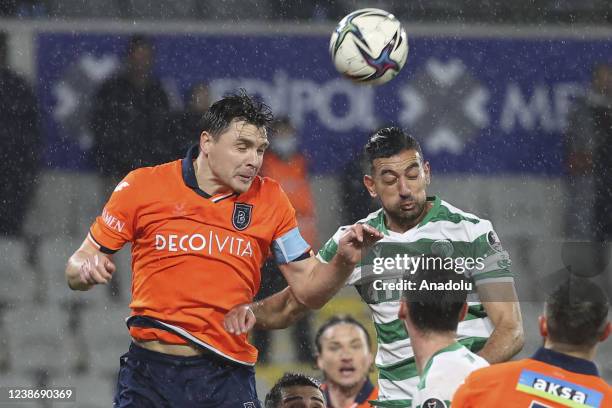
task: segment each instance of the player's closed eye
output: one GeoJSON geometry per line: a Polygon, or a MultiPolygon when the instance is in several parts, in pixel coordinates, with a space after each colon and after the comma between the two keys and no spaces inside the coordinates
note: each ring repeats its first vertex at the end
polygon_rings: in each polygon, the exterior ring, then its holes
{"type": "Polygon", "coordinates": [[[396,182],[397,181],[397,177],[392,175],[384,175],[382,179],[384,183],[388,184],[392,184],[396,182]]]}

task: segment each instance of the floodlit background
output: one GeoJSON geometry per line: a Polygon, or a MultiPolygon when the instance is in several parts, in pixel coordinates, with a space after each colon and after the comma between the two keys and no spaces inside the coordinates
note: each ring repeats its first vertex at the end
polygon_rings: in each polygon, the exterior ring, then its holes
{"type": "MultiPolygon", "coordinates": [[[[528,341],[519,357],[529,356],[541,344],[536,325],[545,291],[561,278],[567,240],[587,241],[612,235],[611,221],[601,217],[597,184],[612,184],[610,130],[602,136],[591,113],[594,103],[612,115],[612,70],[594,76],[594,70],[612,64],[612,2],[601,0],[482,1],[478,0],[383,1],[283,1],[279,0],[211,1],[146,0],[118,1],[70,0],[0,1],[0,30],[6,34],[7,65],[32,87],[9,88],[8,79],[0,83],[0,385],[27,386],[61,385],[77,387],[78,407],[108,407],[112,399],[120,355],[126,351],[130,341],[123,319],[129,312],[131,266],[127,247],[118,254],[118,269],[113,286],[75,294],[67,288],[63,273],[66,260],[80,244],[108,196],[109,186],[118,177],[103,168],[111,162],[144,154],[143,162],[176,160],[198,135],[191,125],[203,108],[192,103],[191,92],[200,85],[210,102],[239,87],[262,96],[278,116],[288,116],[295,129],[313,197],[303,223],[310,223],[311,241],[320,247],[340,226],[363,217],[374,205],[363,195],[359,152],[370,131],[389,123],[408,129],[421,143],[434,175],[430,192],[458,207],[491,220],[512,258],[528,341]],[[376,88],[356,86],[336,74],[328,54],[329,37],[339,18],[361,7],[378,7],[394,13],[404,24],[411,48],[402,73],[388,84],[376,88]],[[122,68],[130,36],[144,34],[156,45],[152,66],[164,99],[146,123],[132,129],[125,142],[99,153],[94,123],[99,86],[122,68]]],[[[336,313],[351,313],[373,330],[367,308],[353,288],[347,288],[296,330],[276,331],[269,340],[268,352],[256,369],[260,400],[284,370],[299,370],[317,374],[310,359],[312,335],[321,322],[336,313]]],[[[602,346],[596,362],[609,383],[612,379],[612,340],[602,346]]],[[[610,292],[610,267],[596,278],[610,292]]]]}

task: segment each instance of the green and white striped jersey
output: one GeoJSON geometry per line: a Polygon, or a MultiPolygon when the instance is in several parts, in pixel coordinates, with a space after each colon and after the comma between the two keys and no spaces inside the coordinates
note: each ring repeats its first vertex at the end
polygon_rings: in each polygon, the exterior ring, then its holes
{"type": "MultiPolygon", "coordinates": [[[[433,206],[419,225],[403,233],[397,233],[387,229],[382,208],[357,222],[367,223],[382,232],[385,236],[369,251],[377,257],[392,257],[400,253],[413,257],[425,255],[435,255],[447,258],[483,258],[481,268],[465,271],[466,275],[474,285],[492,282],[514,282],[509,268],[511,263],[507,252],[503,250],[490,222],[460,210],[437,197],[427,197],[433,206]]],[[[375,362],[379,371],[379,399],[376,405],[386,407],[409,407],[418,383],[418,377],[410,340],[398,315],[402,290],[380,290],[380,282],[399,282],[406,271],[385,271],[381,274],[373,273],[373,257],[366,256],[357,266],[347,281],[347,285],[354,285],[362,298],[370,307],[377,335],[378,348],[375,362]]],[[[470,294],[468,314],[458,327],[458,341],[475,352],[483,347],[494,328],[476,294],[470,294]]],[[[339,240],[347,227],[340,227],[331,239],[322,247],[317,256],[323,262],[329,262],[336,253],[339,240]]]]}
{"type": "Polygon", "coordinates": [[[455,343],[438,351],[431,357],[424,368],[417,387],[417,392],[412,405],[416,408],[426,408],[430,407],[439,408],[450,407],[453,395],[457,389],[464,381],[467,376],[473,371],[489,365],[486,360],[472,352],[460,343],[455,343]]]}

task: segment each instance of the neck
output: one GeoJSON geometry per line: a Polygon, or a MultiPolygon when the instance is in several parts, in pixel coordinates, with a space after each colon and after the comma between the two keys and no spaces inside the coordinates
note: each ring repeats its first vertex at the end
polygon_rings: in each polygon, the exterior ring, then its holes
{"type": "Polygon", "coordinates": [[[197,182],[200,189],[212,196],[223,193],[228,193],[232,191],[229,187],[221,183],[221,182],[212,172],[208,162],[201,152],[193,162],[197,182]]]}
{"type": "Polygon", "coordinates": [[[329,393],[331,406],[335,408],[348,408],[352,406],[354,402],[356,397],[366,381],[366,377],[363,380],[352,386],[348,387],[344,387],[338,384],[332,382],[328,382],[328,391],[329,393]]]}
{"type": "Polygon", "coordinates": [[[453,344],[456,342],[456,333],[452,332],[442,333],[434,333],[432,332],[424,333],[418,330],[412,330],[410,334],[411,344],[414,351],[416,364],[419,374],[422,374],[427,363],[436,352],[453,344]]]}
{"type": "Polygon", "coordinates": [[[595,357],[596,347],[584,348],[586,349],[577,348],[574,346],[558,343],[553,342],[548,339],[544,343],[544,348],[548,349],[570,356],[586,360],[593,361],[595,357]]]}
{"type": "Polygon", "coordinates": [[[417,218],[410,220],[397,220],[392,217],[383,209],[385,216],[387,227],[391,231],[399,233],[403,233],[415,227],[422,221],[433,206],[433,203],[427,201],[422,212],[417,218]]]}

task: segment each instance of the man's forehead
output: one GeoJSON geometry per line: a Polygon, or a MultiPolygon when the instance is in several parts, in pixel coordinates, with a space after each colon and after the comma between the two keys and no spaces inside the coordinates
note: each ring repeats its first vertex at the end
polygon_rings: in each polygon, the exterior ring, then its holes
{"type": "Polygon", "coordinates": [[[373,160],[373,167],[377,169],[404,169],[412,166],[415,164],[422,165],[422,157],[420,153],[413,149],[409,150],[404,150],[399,153],[389,157],[382,158],[378,158],[373,160]]]}
{"type": "Polygon", "coordinates": [[[322,393],[319,389],[312,386],[302,385],[295,385],[288,387],[284,388],[282,394],[282,400],[291,399],[289,398],[299,397],[305,400],[315,399],[324,401],[322,393]]]}
{"type": "Polygon", "coordinates": [[[265,127],[258,127],[243,120],[237,120],[235,119],[231,122],[228,130],[233,132],[237,138],[242,138],[254,140],[263,141],[267,140],[267,132],[265,127]]]}
{"type": "Polygon", "coordinates": [[[356,338],[360,338],[362,330],[354,324],[347,324],[343,323],[332,326],[326,329],[322,337],[323,340],[332,341],[353,340],[356,338]]]}

